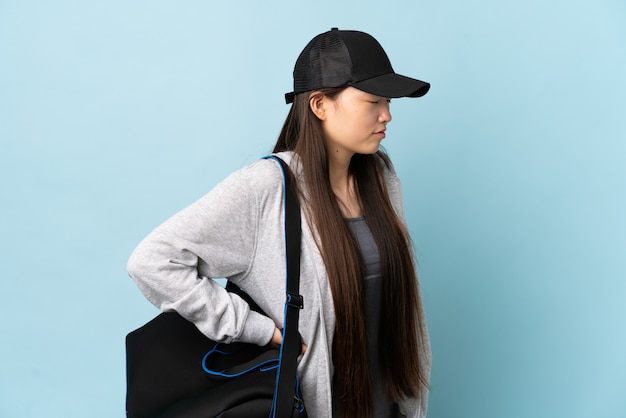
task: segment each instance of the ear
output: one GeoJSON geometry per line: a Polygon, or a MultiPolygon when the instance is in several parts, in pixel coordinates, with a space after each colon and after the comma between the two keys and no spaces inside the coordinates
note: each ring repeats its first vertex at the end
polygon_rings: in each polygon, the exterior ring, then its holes
{"type": "Polygon", "coordinates": [[[328,100],[326,96],[318,91],[316,91],[309,94],[309,105],[313,113],[322,121],[326,120],[326,107],[328,104],[328,100]]]}

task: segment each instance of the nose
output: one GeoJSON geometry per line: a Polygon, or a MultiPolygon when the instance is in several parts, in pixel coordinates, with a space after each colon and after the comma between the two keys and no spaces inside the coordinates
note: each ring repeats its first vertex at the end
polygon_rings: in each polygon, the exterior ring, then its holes
{"type": "Polygon", "coordinates": [[[392,119],[391,113],[390,110],[390,103],[388,100],[384,100],[382,105],[380,114],[379,115],[379,122],[382,123],[389,123],[392,119]]]}

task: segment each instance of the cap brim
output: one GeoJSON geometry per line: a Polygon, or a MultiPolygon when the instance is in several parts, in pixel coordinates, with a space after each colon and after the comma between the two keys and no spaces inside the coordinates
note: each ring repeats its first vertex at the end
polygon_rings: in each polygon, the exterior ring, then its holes
{"type": "MultiPolygon", "coordinates": [[[[393,98],[408,97],[414,98],[423,96],[430,90],[430,83],[397,74],[393,73],[383,75],[355,83],[349,85],[368,93],[383,97],[393,98]]],[[[285,100],[287,104],[293,103],[295,92],[290,92],[285,94],[285,100]]]]}
{"type": "Polygon", "coordinates": [[[351,84],[358,89],[378,96],[391,98],[410,97],[420,97],[426,94],[430,88],[430,84],[426,82],[393,73],[390,73],[351,84]]]}

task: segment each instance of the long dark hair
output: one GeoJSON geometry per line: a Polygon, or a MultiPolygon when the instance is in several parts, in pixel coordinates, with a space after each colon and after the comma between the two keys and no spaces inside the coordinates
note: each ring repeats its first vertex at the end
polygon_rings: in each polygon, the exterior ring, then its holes
{"type": "MultiPolygon", "coordinates": [[[[372,395],[372,382],[367,359],[363,281],[359,250],[345,222],[336,197],[331,189],[328,159],[321,122],[313,113],[309,104],[309,93],[296,95],[273,152],[292,150],[299,156],[306,193],[300,193],[308,218],[318,235],[318,243],[326,268],[333,297],[336,320],[333,355],[336,389],[339,395],[341,418],[358,418],[369,417],[373,414],[372,395]]],[[[396,401],[409,397],[418,398],[421,389],[428,386],[425,374],[420,363],[420,351],[425,340],[425,330],[421,329],[418,313],[418,298],[417,279],[407,230],[393,209],[384,180],[384,171],[392,164],[382,150],[373,155],[355,154],[352,158],[348,173],[353,177],[365,218],[380,252],[382,280],[379,338],[379,360],[385,392],[389,400],[396,401]]],[[[334,99],[343,89],[323,89],[315,93],[334,99]]]]}

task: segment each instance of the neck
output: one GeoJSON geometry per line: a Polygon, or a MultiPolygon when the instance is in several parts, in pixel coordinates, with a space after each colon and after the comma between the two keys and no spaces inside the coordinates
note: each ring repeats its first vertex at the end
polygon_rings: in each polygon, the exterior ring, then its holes
{"type": "Polygon", "coordinates": [[[354,180],[349,173],[349,167],[352,155],[348,158],[341,158],[337,155],[329,157],[329,177],[332,190],[336,197],[344,217],[352,218],[362,216],[362,209],[356,192],[354,180]]]}
{"type": "Polygon", "coordinates": [[[349,177],[349,167],[353,153],[349,155],[340,151],[338,152],[332,152],[328,149],[329,167],[329,177],[331,185],[333,189],[345,190],[347,188],[349,177]]]}

